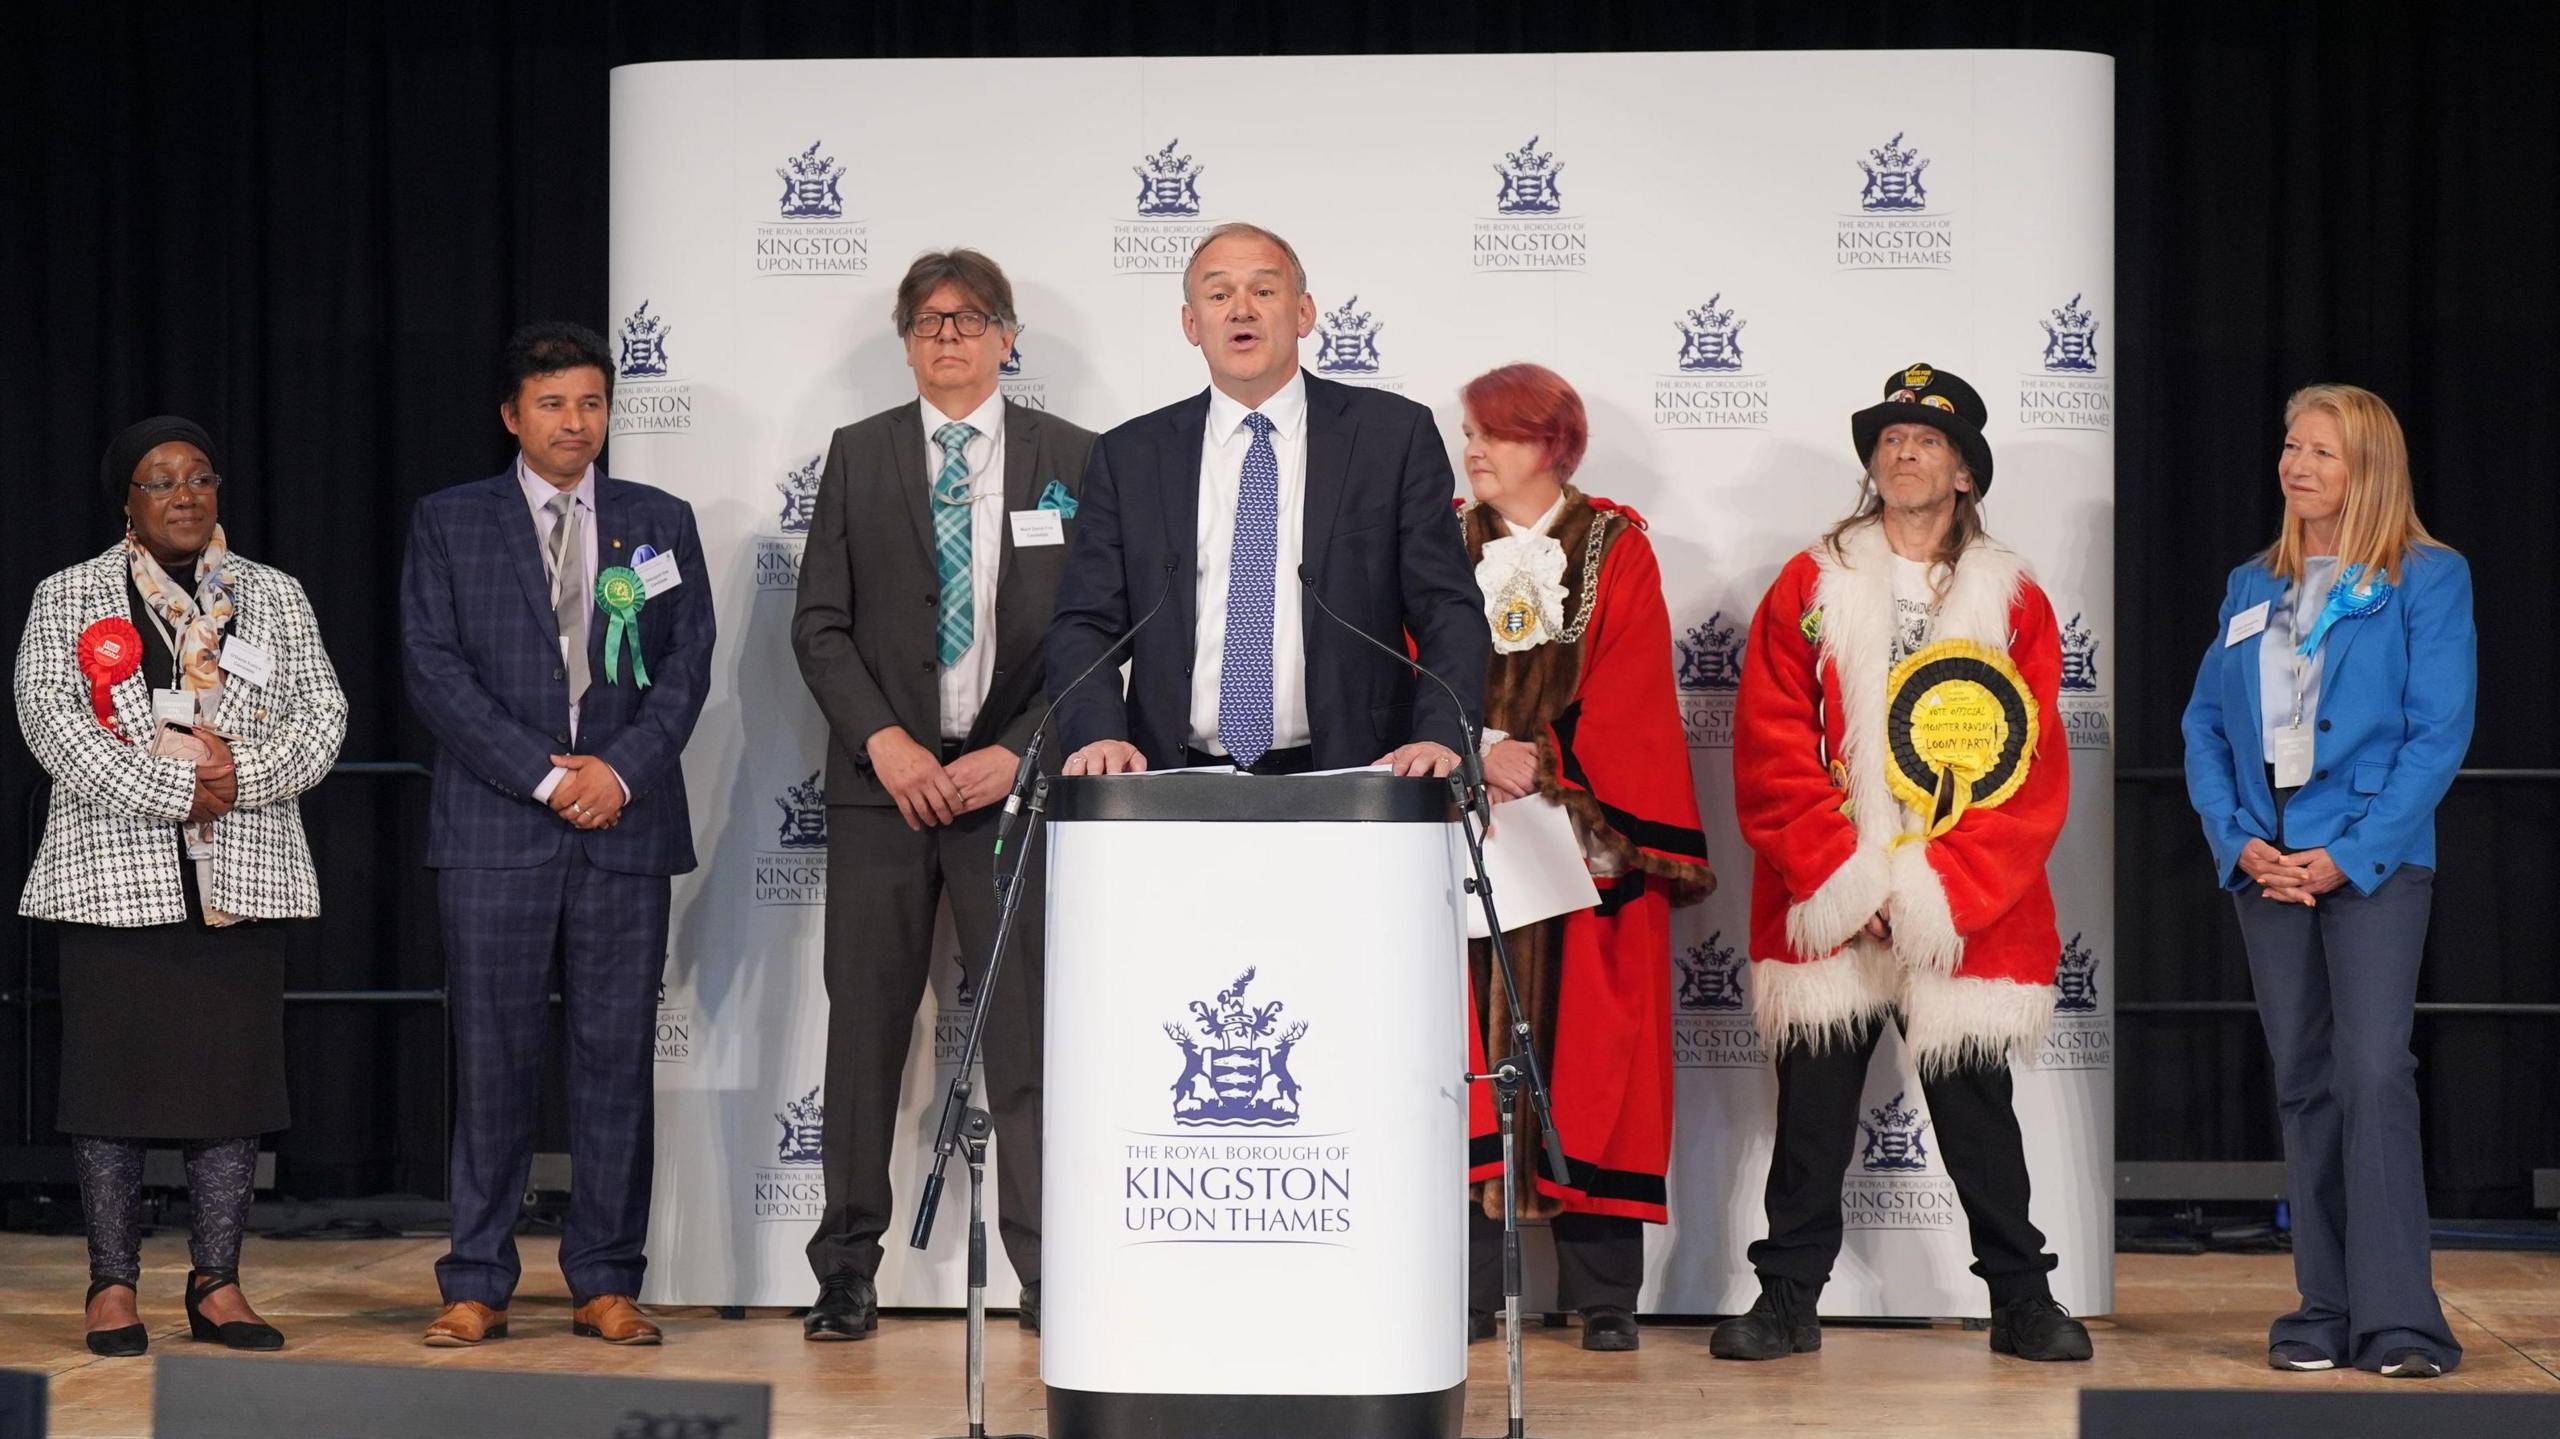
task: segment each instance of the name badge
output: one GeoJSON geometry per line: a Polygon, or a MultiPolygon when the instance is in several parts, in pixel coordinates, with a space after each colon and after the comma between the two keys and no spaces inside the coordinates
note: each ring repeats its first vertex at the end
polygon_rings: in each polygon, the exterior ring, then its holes
{"type": "Polygon", "coordinates": [[[179,689],[155,688],[151,694],[155,729],[161,722],[174,723],[192,727],[198,720],[193,692],[179,689]]]}
{"type": "Polygon", "coordinates": [[[2269,618],[2271,602],[2263,601],[2252,607],[2235,614],[2229,623],[2224,643],[2227,648],[2265,630],[2269,618]]]}
{"type": "Polygon", "coordinates": [[[681,584],[681,577],[676,558],[670,553],[654,552],[638,562],[635,568],[648,599],[658,599],[681,584]]]}
{"type": "Polygon", "coordinates": [[[2313,771],[2314,737],[2307,727],[2295,723],[2276,730],[2273,735],[2273,787],[2280,789],[2299,788],[2311,779],[2313,771]]]}
{"type": "Polygon", "coordinates": [[[1016,547],[1054,546],[1064,544],[1063,517],[1057,510],[1033,509],[1009,512],[1012,540],[1016,547]]]}
{"type": "Polygon", "coordinates": [[[271,677],[272,658],[262,645],[235,635],[224,640],[220,654],[220,666],[222,670],[251,684],[265,685],[271,677]]]}

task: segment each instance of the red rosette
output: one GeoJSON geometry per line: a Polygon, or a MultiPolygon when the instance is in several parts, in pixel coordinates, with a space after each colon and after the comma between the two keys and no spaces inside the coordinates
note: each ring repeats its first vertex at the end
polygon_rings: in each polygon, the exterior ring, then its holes
{"type": "Polygon", "coordinates": [[[125,617],[113,616],[96,621],[84,630],[77,644],[78,669],[89,682],[91,706],[101,726],[125,739],[114,713],[112,687],[139,672],[142,655],[142,640],[136,628],[125,617]]]}

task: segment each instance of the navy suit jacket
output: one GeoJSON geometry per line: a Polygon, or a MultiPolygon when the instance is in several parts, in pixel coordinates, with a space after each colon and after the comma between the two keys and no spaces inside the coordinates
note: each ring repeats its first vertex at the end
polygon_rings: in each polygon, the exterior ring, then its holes
{"type": "Polygon", "coordinates": [[[2288,851],[2325,847],[2348,882],[2369,895],[2402,865],[2435,866],[2434,811],[2456,777],[2472,735],[2476,693],[2476,643],[2468,562],[2451,549],[2419,545],[2405,557],[2399,589],[2378,612],[2335,622],[2324,640],[2312,776],[2283,808],[2281,831],[2264,757],[2261,669],[2262,631],[2234,644],[2225,643],[2233,618],[2255,607],[2283,603],[2288,582],[2254,559],[2234,569],[2183,720],[2187,783],[2224,886],[2237,892],[2250,884],[2238,867],[2239,855],[2253,836],[2288,851]]]}
{"type": "Polygon", "coordinates": [[[696,866],[680,757],[704,703],[715,631],[712,600],[692,509],[686,502],[650,486],[598,476],[595,496],[598,566],[628,565],[643,544],[675,555],[682,582],[671,591],[645,598],[637,623],[650,686],[639,688],[626,641],[616,681],[608,682],[603,657],[608,618],[599,606],[588,620],[591,685],[581,704],[576,752],[599,756],[615,769],[631,793],[618,826],[580,832],[530,796],[552,769],[549,756],[569,751],[567,686],[536,528],[513,467],[496,477],[428,494],[413,512],[402,584],[404,672],[412,705],[439,742],[433,777],[427,865],[437,868],[521,868],[547,863],[575,843],[598,869],[669,876],[696,866]]]}
{"type": "MultiPolygon", "coordinates": [[[[1133,644],[1126,695],[1114,674],[1098,673],[1059,706],[1060,755],[1104,737],[1133,742],[1153,769],[1178,766],[1189,737],[1195,634],[1200,475],[1209,399],[1207,391],[1128,422],[1097,439],[1087,462],[1078,518],[1047,641],[1047,677],[1053,693],[1063,689],[1162,597],[1165,606],[1133,644]]],[[[1430,410],[1394,394],[1309,377],[1303,561],[1333,612],[1398,653],[1413,651],[1459,693],[1470,725],[1480,724],[1491,633],[1453,509],[1454,477],[1430,410]]],[[[1402,664],[1344,632],[1305,596],[1301,601],[1307,707],[1317,768],[1362,766],[1404,743],[1428,739],[1463,751],[1461,727],[1446,695],[1402,664]]]]}

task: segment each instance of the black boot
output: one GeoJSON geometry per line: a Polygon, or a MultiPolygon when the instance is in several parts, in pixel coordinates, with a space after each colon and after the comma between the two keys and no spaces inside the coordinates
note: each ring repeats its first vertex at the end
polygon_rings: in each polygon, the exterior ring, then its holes
{"type": "Polygon", "coordinates": [[[2018,1299],[1994,1309],[1988,1343],[1993,1352],[2038,1362],[2085,1361],[2092,1357],[2092,1343],[2085,1325],[2073,1318],[2047,1294],[2018,1299]]]}
{"type": "Polygon", "coordinates": [[[1716,1359],[1769,1360],[1821,1349],[1821,1331],[1814,1312],[1819,1289],[1763,1274],[1761,1295],[1748,1312],[1718,1325],[1711,1335],[1710,1352],[1716,1359]]]}

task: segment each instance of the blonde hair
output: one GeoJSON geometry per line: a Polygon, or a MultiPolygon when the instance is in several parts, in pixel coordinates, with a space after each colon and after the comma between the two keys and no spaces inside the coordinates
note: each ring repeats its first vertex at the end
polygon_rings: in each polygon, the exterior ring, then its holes
{"type": "MultiPolygon", "coordinates": [[[[2347,466],[2346,494],[2340,512],[2337,550],[2342,566],[2361,565],[2364,576],[2380,576],[2397,585],[2410,550],[2417,546],[2444,547],[2426,529],[2415,512],[2410,464],[2403,432],[2393,411],[2379,395],[2352,385],[2325,383],[2301,387],[2287,401],[2283,417],[2288,430],[2305,411],[2320,410],[2335,419],[2341,431],[2347,466]]],[[[2287,509],[2276,541],[2260,556],[2269,570],[2299,585],[2308,553],[2304,522],[2287,509]]]]}

